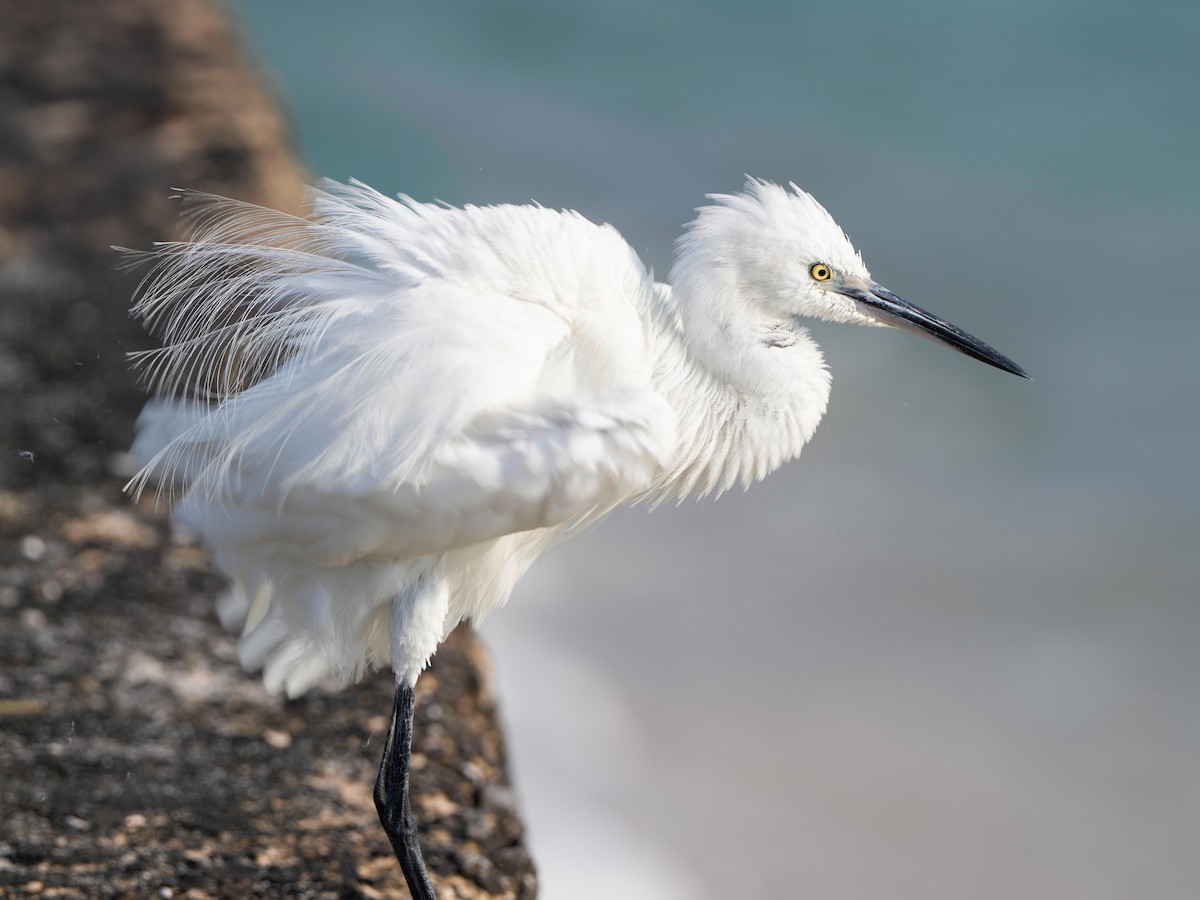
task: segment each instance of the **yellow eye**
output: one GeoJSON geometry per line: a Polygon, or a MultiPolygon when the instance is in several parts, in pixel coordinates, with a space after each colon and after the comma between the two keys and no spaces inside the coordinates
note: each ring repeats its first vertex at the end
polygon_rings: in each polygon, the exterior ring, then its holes
{"type": "Polygon", "coordinates": [[[813,279],[818,282],[824,282],[830,280],[832,273],[830,268],[827,264],[821,263],[815,263],[810,268],[810,274],[813,279]]]}

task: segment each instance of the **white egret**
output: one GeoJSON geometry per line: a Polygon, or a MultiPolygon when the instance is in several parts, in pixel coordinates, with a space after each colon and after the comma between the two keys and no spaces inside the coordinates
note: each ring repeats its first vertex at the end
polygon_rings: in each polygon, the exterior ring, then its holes
{"type": "Polygon", "coordinates": [[[391,729],[376,785],[375,802],[414,897],[435,897],[422,859],[407,789],[416,678],[453,626],[504,604],[521,574],[548,546],[626,501],[715,493],[756,481],[800,453],[826,409],[831,379],[818,348],[801,324],[807,318],[911,329],[1010,373],[1026,374],[994,349],[878,285],[832,217],[806,192],[750,178],[739,195],[713,195],[679,241],[670,284],[657,283],[614,228],[539,206],[449,207],[388,198],[361,184],[331,185],[311,193],[311,217],[299,218],[207,195],[183,194],[197,226],[194,241],[160,246],[134,309],[165,344],[142,360],[157,391],[139,420],[133,454],[144,466],[131,488],[156,481],[175,498],[174,517],[199,536],[232,584],[220,606],[223,622],[242,631],[239,658],[273,690],[297,695],[331,674],[347,682],[390,662],[397,685],[391,729]]]}

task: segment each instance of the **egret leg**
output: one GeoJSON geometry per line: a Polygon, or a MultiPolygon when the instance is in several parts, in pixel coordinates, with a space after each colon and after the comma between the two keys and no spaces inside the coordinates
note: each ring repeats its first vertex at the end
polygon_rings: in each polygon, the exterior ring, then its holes
{"type": "Polygon", "coordinates": [[[415,703],[415,687],[402,680],[397,686],[391,723],[374,792],[374,799],[379,817],[388,835],[414,900],[438,900],[427,872],[418,841],[417,823],[410,807],[409,771],[415,703]]]}

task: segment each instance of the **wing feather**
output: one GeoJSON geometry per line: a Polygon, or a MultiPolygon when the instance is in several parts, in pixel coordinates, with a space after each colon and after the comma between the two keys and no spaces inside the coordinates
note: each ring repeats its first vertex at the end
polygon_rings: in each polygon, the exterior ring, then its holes
{"type": "Polygon", "coordinates": [[[561,525],[597,514],[647,490],[672,459],[676,445],[674,416],[664,400],[651,390],[627,389],[538,412],[516,411],[490,417],[444,445],[421,484],[369,485],[352,489],[311,484],[292,489],[283,497],[247,497],[217,505],[191,495],[177,506],[177,516],[185,524],[232,552],[262,554],[276,565],[334,567],[363,562],[403,561],[445,552],[518,532],[561,525]]]}
{"type": "Polygon", "coordinates": [[[446,208],[389,199],[358,184],[312,192],[312,218],[298,218],[206,195],[183,195],[198,232],[193,242],[159,247],[134,309],[165,344],[139,360],[157,395],[144,410],[132,453],[144,466],[129,488],[155,483],[175,497],[176,518],[195,530],[233,580],[223,619],[244,629],[245,662],[272,667],[269,679],[293,689],[329,670],[350,679],[388,654],[386,617],[380,612],[432,557],[520,532],[583,522],[650,487],[676,452],[675,419],[666,401],[650,387],[652,371],[643,315],[654,285],[635,255],[614,230],[569,214],[534,207],[446,208]]]}
{"type": "MultiPolygon", "coordinates": [[[[139,441],[146,467],[132,486],[138,490],[151,480],[177,488],[197,487],[215,500],[225,494],[309,484],[418,480],[439,446],[485,410],[525,399],[533,393],[549,353],[570,334],[570,322],[549,305],[517,300],[443,277],[420,246],[428,216],[450,212],[428,207],[413,208],[361,188],[365,211],[335,193],[314,194],[323,218],[311,222],[200,194],[187,197],[201,208],[196,242],[162,247],[134,309],[163,340],[165,346],[138,359],[160,397],[193,397],[192,421],[169,442],[139,441]]],[[[178,425],[178,402],[149,407],[145,426],[160,430],[165,418],[178,425]]]]}

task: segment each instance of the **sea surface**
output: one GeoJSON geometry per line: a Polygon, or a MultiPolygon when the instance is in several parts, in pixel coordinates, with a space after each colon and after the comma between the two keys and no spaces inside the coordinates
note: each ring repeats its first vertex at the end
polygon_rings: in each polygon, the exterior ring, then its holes
{"type": "Polygon", "coordinates": [[[803,185],[834,213],[879,281],[998,347],[1032,373],[1026,383],[905,333],[814,325],[835,377],[830,412],[802,457],[744,495],[622,514],[545,558],[483,628],[496,657],[519,784],[548,900],[716,898],[1175,898],[1200,895],[1200,154],[1200,3],[1025,0],[997,3],[538,2],[424,3],[247,0],[239,5],[247,36],[293,111],[295,128],[314,173],[455,204],[536,201],[613,223],[662,278],[669,271],[673,240],[707,192],[738,190],[745,173],[803,185]]]}

